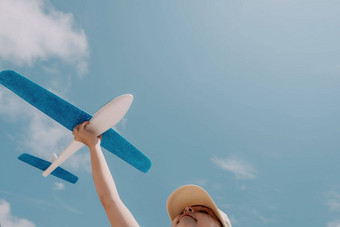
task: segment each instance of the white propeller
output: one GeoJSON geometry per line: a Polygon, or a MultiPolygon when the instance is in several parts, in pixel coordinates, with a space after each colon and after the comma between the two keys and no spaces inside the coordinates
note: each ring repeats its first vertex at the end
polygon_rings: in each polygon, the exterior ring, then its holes
{"type": "MultiPolygon", "coordinates": [[[[90,120],[90,124],[86,126],[86,129],[90,131],[99,136],[119,122],[124,116],[127,112],[131,105],[134,97],[130,94],[125,94],[127,95],[122,95],[114,99],[108,103],[99,110],[94,115],[90,120]]],[[[51,173],[67,159],[77,151],[85,145],[80,142],[73,140],[69,145],[53,162],[43,173],[43,176],[47,177],[51,173]]]]}

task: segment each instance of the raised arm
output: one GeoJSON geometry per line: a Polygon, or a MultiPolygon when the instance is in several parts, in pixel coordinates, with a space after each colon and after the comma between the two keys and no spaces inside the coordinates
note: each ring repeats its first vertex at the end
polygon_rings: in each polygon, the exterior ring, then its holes
{"type": "Polygon", "coordinates": [[[90,150],[91,158],[92,174],[97,193],[102,204],[104,208],[112,227],[139,227],[139,225],[131,213],[125,205],[120,198],[116,187],[110,171],[107,164],[104,156],[102,152],[100,144],[101,140],[101,136],[98,137],[90,132],[86,130],[86,126],[90,122],[84,122],[74,128],[73,135],[74,135],[74,139],[83,143],[88,146],[90,150]]]}

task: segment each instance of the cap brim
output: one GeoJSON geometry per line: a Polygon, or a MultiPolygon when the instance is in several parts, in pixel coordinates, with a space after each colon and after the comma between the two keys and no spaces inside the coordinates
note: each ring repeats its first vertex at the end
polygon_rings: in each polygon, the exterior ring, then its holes
{"type": "Polygon", "coordinates": [[[202,205],[207,207],[211,209],[223,225],[223,226],[227,226],[222,217],[219,210],[210,196],[205,190],[198,186],[194,185],[185,185],[175,190],[169,197],[167,201],[167,209],[171,222],[185,209],[185,207],[197,205],[202,205]]]}

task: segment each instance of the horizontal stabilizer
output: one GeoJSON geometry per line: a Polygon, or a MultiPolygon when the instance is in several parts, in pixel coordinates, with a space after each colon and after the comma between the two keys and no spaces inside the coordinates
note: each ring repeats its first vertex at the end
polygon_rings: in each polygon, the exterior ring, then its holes
{"type": "MultiPolygon", "coordinates": [[[[49,162],[31,155],[26,153],[24,153],[18,157],[18,159],[41,170],[44,171],[51,165],[51,162],[49,162]]],[[[74,184],[78,181],[78,177],[69,172],[64,169],[60,167],[59,167],[55,169],[51,174],[57,177],[66,181],[74,184]]]]}

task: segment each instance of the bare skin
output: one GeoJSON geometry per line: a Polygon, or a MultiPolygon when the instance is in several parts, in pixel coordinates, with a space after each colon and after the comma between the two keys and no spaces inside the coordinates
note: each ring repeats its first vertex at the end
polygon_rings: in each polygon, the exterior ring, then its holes
{"type": "Polygon", "coordinates": [[[90,122],[85,122],[75,127],[73,133],[75,141],[76,140],[83,143],[89,147],[90,151],[91,158],[92,174],[97,193],[106,213],[112,227],[139,227],[139,225],[131,213],[125,205],[121,200],[119,195],[115,184],[101,149],[100,143],[101,141],[101,136],[98,137],[94,134],[86,130],[86,126],[90,122]]]}

